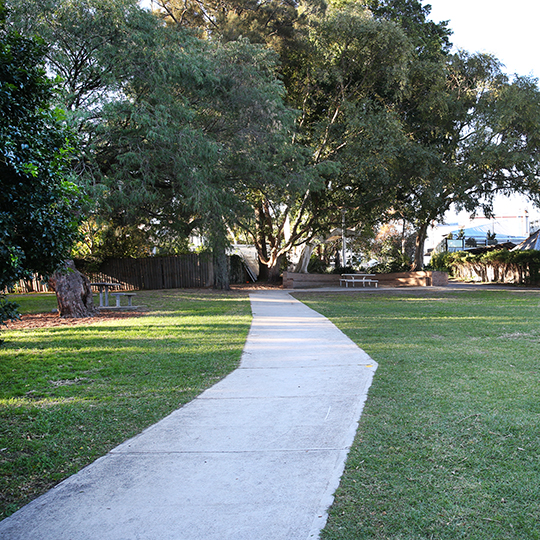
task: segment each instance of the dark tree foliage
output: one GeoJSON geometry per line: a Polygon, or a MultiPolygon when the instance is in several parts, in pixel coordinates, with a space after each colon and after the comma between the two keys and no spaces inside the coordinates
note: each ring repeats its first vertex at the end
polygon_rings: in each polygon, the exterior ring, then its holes
{"type": "Polygon", "coordinates": [[[450,37],[452,32],[447,25],[447,21],[436,23],[428,19],[431,9],[430,5],[424,5],[418,0],[368,0],[367,5],[376,18],[397,22],[415,45],[417,53],[421,59],[437,58],[441,52],[448,53],[451,47],[450,37]]]}
{"type": "Polygon", "coordinates": [[[49,108],[54,89],[43,68],[44,46],[34,40],[25,38],[10,29],[4,22],[0,21],[0,273],[0,291],[19,279],[28,277],[35,272],[45,277],[55,271],[68,255],[77,232],[77,222],[74,207],[78,192],[74,185],[66,179],[71,149],[66,132],[62,126],[61,112],[49,108]]]}

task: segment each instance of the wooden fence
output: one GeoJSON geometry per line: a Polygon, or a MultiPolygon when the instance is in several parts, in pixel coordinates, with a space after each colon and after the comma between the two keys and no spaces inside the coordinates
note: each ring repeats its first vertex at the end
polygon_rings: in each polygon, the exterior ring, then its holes
{"type": "Polygon", "coordinates": [[[137,259],[108,259],[101,264],[98,272],[83,272],[91,282],[111,282],[120,283],[123,290],[141,290],[207,287],[213,285],[213,267],[210,257],[194,254],[186,254],[180,256],[158,257],[152,257],[137,259]]]}
{"type": "MultiPolygon", "coordinates": [[[[213,268],[211,258],[205,255],[191,254],[166,257],[153,257],[137,259],[108,259],[101,264],[98,271],[87,271],[81,261],[75,265],[86,275],[91,282],[112,282],[121,284],[121,289],[126,290],[192,288],[208,287],[213,285],[213,268]]],[[[32,280],[22,280],[10,290],[21,293],[34,292],[45,292],[50,290],[47,284],[36,278],[32,280]]]]}

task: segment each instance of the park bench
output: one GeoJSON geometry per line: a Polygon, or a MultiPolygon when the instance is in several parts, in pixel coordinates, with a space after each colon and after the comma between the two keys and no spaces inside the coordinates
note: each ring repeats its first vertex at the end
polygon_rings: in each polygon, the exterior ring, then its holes
{"type": "Polygon", "coordinates": [[[120,292],[110,292],[109,294],[116,297],[116,306],[117,308],[122,307],[120,303],[120,299],[122,296],[126,297],[128,301],[128,306],[126,307],[134,307],[132,304],[132,297],[136,296],[136,293],[120,292]]]}
{"type": "Polygon", "coordinates": [[[375,276],[375,274],[342,274],[340,280],[340,285],[341,287],[344,283],[347,288],[350,282],[354,288],[356,283],[361,283],[363,287],[372,285],[375,287],[378,287],[378,279],[373,279],[375,276]]]}

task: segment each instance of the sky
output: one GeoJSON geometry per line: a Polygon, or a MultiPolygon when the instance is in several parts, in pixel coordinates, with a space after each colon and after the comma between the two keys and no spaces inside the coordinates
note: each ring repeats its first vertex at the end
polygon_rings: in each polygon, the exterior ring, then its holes
{"type": "Polygon", "coordinates": [[[540,78],[540,62],[538,32],[540,4],[537,0],[515,0],[511,2],[499,0],[424,0],[423,4],[432,6],[430,18],[436,22],[449,20],[449,27],[454,33],[451,40],[454,45],[470,52],[485,52],[495,55],[506,67],[502,70],[509,74],[530,75],[540,78]]]}

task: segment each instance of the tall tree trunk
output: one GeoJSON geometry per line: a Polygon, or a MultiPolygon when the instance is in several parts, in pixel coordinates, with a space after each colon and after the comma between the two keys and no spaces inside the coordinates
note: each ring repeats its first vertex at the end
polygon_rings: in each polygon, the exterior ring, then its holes
{"type": "Polygon", "coordinates": [[[218,248],[214,247],[213,252],[214,283],[213,288],[220,290],[230,290],[230,285],[228,263],[227,257],[224,246],[218,248]]]}
{"type": "Polygon", "coordinates": [[[268,261],[268,255],[267,240],[265,232],[265,222],[264,211],[261,204],[255,208],[257,235],[257,240],[258,258],[259,268],[258,281],[265,282],[269,280],[269,273],[267,261],[268,261]]]}
{"type": "Polygon", "coordinates": [[[73,261],[67,261],[64,268],[58,271],[51,277],[50,282],[56,293],[60,316],[68,318],[78,318],[91,317],[96,314],[96,309],[93,302],[93,297],[89,280],[76,269],[73,261]]]}
{"type": "Polygon", "coordinates": [[[229,270],[226,252],[227,242],[227,233],[222,221],[220,218],[215,218],[211,224],[210,237],[210,241],[212,249],[214,280],[213,288],[221,290],[230,290],[229,270]]]}
{"type": "Polygon", "coordinates": [[[283,259],[283,255],[280,255],[268,268],[268,283],[276,283],[279,281],[281,272],[281,264],[283,259]]]}
{"type": "Polygon", "coordinates": [[[311,255],[314,249],[314,244],[309,243],[304,246],[302,253],[294,271],[298,273],[308,273],[308,266],[310,261],[311,255]]]}
{"type": "Polygon", "coordinates": [[[260,255],[258,258],[259,268],[258,281],[263,282],[267,282],[269,278],[269,269],[267,264],[266,264],[262,261],[260,255]]]}
{"type": "Polygon", "coordinates": [[[419,271],[423,270],[424,266],[424,246],[427,235],[427,230],[430,223],[425,223],[417,230],[417,234],[415,243],[415,247],[414,260],[411,269],[413,271],[419,271]]]}

